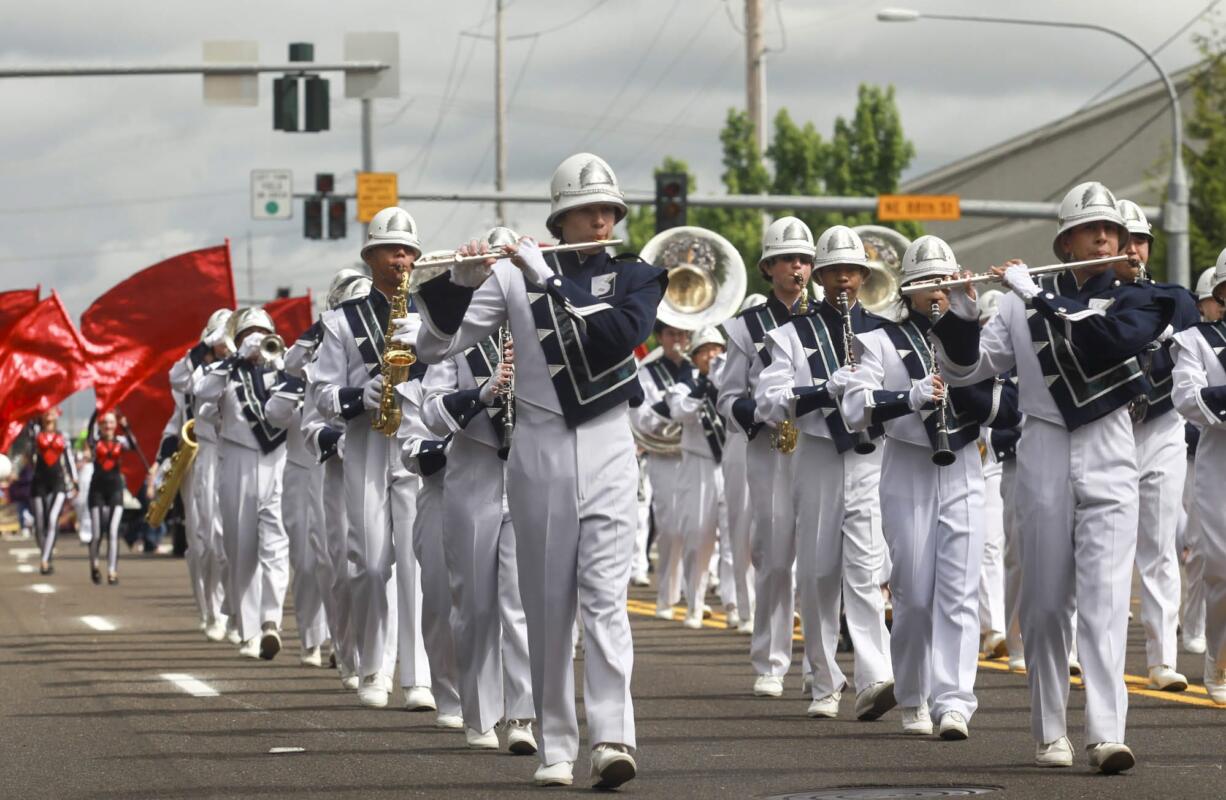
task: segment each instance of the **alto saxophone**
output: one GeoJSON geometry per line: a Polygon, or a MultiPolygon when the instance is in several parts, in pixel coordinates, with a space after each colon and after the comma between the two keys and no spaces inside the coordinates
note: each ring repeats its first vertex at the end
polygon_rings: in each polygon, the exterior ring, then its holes
{"type": "MultiPolygon", "coordinates": [[[[770,436],[770,443],[771,449],[788,456],[796,450],[798,442],[798,430],[794,420],[789,417],[780,422],[770,436]]],[[[796,306],[796,316],[806,316],[809,311],[809,305],[808,290],[803,275],[795,272],[793,279],[797,285],[801,287],[801,295],[796,306]]]]}
{"type": "Polygon", "coordinates": [[[169,465],[156,489],[155,496],[146,513],[146,522],[153,527],[162,524],[174,502],[188,469],[192,466],[198,450],[198,443],[194,434],[195,419],[187,421],[181,429],[180,444],[171,457],[169,465]]]}
{"type": "Polygon", "coordinates": [[[396,386],[408,380],[410,367],[418,360],[410,347],[395,343],[392,338],[395,330],[394,321],[408,316],[409,271],[406,271],[397,289],[391,299],[388,327],[384,335],[384,348],[382,354],[382,371],[383,383],[379,406],[372,416],[372,429],[390,437],[395,436],[400,426],[402,416],[399,401],[396,395],[396,386]]]}

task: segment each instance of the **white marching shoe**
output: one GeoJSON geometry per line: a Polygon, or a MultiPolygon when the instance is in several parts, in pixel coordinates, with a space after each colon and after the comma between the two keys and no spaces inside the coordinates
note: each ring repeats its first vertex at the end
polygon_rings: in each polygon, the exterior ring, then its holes
{"type": "Polygon", "coordinates": [[[408,711],[435,711],[437,707],[431,688],[422,686],[414,686],[403,689],[404,697],[404,708],[408,711]]]}
{"type": "Polygon", "coordinates": [[[1186,677],[1166,665],[1158,665],[1149,669],[1148,675],[1149,679],[1148,683],[1149,688],[1171,692],[1181,692],[1187,689],[1188,685],[1186,677]]]}
{"type": "Polygon", "coordinates": [[[224,623],[216,620],[209,624],[204,631],[205,638],[211,642],[222,642],[226,637],[226,629],[224,623]]]}
{"type": "Polygon", "coordinates": [[[747,634],[752,635],[753,631],[753,622],[751,618],[743,621],[738,627],[737,632],[741,634],[747,634]]]}
{"type": "Polygon", "coordinates": [[[1207,647],[1207,641],[1205,636],[1185,636],[1182,641],[1185,652],[1196,655],[1205,654],[1207,647]]]}
{"type": "Polygon", "coordinates": [[[232,644],[238,645],[242,644],[242,641],[236,627],[233,627],[232,623],[228,622],[226,629],[225,637],[228,642],[232,644]]]}
{"type": "Polygon", "coordinates": [[[1010,655],[1008,663],[1009,669],[1010,671],[1023,672],[1026,670],[1026,662],[1023,654],[1020,653],[1016,655],[1010,655]]]}
{"type": "Polygon", "coordinates": [[[650,585],[650,580],[646,574],[636,574],[631,577],[630,582],[631,585],[637,587],[646,587],[650,585]]]}
{"type": "Polygon", "coordinates": [[[312,648],[303,647],[299,660],[301,665],[315,667],[322,667],[323,663],[321,649],[318,645],[312,648]]]}
{"type": "Polygon", "coordinates": [[[442,729],[452,729],[457,730],[465,728],[462,715],[439,713],[436,717],[434,727],[442,729]]]}
{"type": "Polygon", "coordinates": [[[734,630],[739,628],[742,624],[742,620],[738,612],[734,608],[727,611],[726,618],[726,628],[734,630]]]}
{"type": "Polygon", "coordinates": [[[385,708],[388,703],[388,690],[381,676],[378,673],[366,676],[361,679],[357,692],[358,699],[361,705],[373,708],[385,708]]]}
{"type": "Polygon", "coordinates": [[[985,658],[990,659],[997,659],[1002,658],[1008,655],[1008,651],[1005,634],[997,631],[991,631],[985,636],[982,649],[985,658]]]}
{"type": "Polygon", "coordinates": [[[941,739],[949,741],[965,740],[969,738],[969,734],[966,720],[960,712],[954,711],[949,711],[941,715],[939,726],[939,735],[941,739]]]}
{"type": "Polygon", "coordinates": [[[1226,668],[1218,668],[1213,658],[1206,657],[1204,664],[1203,683],[1210,698],[1215,704],[1226,705],[1226,668]]]}
{"type": "Polygon", "coordinates": [[[254,637],[242,643],[238,652],[240,657],[255,659],[260,658],[260,642],[258,638],[254,637]]]}
{"type": "Polygon", "coordinates": [[[1054,741],[1046,743],[1039,743],[1036,747],[1035,763],[1041,767],[1071,767],[1073,762],[1073,753],[1071,744],[1065,735],[1054,741]]]}
{"type": "Polygon", "coordinates": [[[1126,744],[1114,742],[1102,742],[1087,746],[1090,766],[1105,774],[1115,774],[1132,768],[1136,764],[1135,756],[1126,744]]]}
{"type": "Polygon", "coordinates": [[[536,753],[538,748],[536,740],[532,731],[532,720],[521,720],[511,719],[506,722],[507,736],[507,750],[514,755],[531,755],[536,753]]]}
{"type": "Polygon", "coordinates": [[[766,675],[759,675],[755,680],[753,687],[753,692],[755,696],[762,697],[781,697],[783,690],[783,678],[780,676],[766,675]]]}
{"type": "Polygon", "coordinates": [[[695,630],[701,630],[703,626],[703,616],[697,616],[687,615],[683,622],[683,626],[688,629],[695,630]]]}
{"type": "Polygon", "coordinates": [[[534,782],[539,786],[570,786],[573,782],[573,763],[564,761],[549,765],[542,765],[537,768],[534,774],[534,782]]]}
{"type": "Polygon", "coordinates": [[[465,732],[466,744],[469,749],[484,750],[497,750],[499,746],[498,738],[494,729],[483,732],[481,732],[466,727],[465,732]]]}
{"type": "Polygon", "coordinates": [[[859,693],[856,700],[856,718],[862,721],[871,721],[879,718],[896,705],[896,701],[893,690],[894,686],[893,680],[874,683],[859,693]]]}
{"type": "Polygon", "coordinates": [[[807,716],[811,718],[818,718],[837,719],[839,714],[839,705],[842,693],[836,692],[813,700],[808,707],[807,712],[807,716]]]}
{"type": "Polygon", "coordinates": [[[655,617],[661,620],[672,621],[674,618],[674,613],[672,607],[664,607],[666,608],[657,607],[655,613],[655,617]]]}
{"type": "Polygon", "coordinates": [[[901,707],[902,721],[902,733],[909,735],[932,735],[933,727],[927,705],[916,707],[901,707]]]}
{"type": "Polygon", "coordinates": [[[591,757],[591,778],[593,788],[604,789],[616,788],[633,779],[636,775],[636,764],[627,747],[620,744],[601,743],[593,749],[591,757]]]}
{"type": "Polygon", "coordinates": [[[344,669],[340,669],[340,680],[343,688],[349,690],[356,690],[360,684],[360,678],[355,672],[349,672],[344,669]]]}

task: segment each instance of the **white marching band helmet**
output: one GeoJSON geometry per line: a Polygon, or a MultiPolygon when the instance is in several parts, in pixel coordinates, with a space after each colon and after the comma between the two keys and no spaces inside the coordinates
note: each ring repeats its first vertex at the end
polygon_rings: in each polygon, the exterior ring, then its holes
{"type": "Polygon", "coordinates": [[[1099,182],[1091,181],[1074,186],[1066,195],[1059,206],[1058,217],[1058,229],[1052,244],[1053,253],[1062,261],[1068,261],[1069,255],[1061,249],[1060,238],[1064,233],[1080,225],[1097,221],[1105,221],[1113,224],[1119,228],[1121,249],[1128,241],[1130,234],[1124,220],[1117,209],[1117,201],[1109,189],[1099,182]]]}
{"type": "Polygon", "coordinates": [[[554,237],[560,237],[562,231],[557,223],[558,217],[568,210],[582,206],[600,203],[608,204],[617,208],[616,222],[622,220],[627,212],[624,196],[612,169],[601,157],[589,153],[579,153],[564,159],[554,172],[550,186],[551,209],[546,226],[554,237]]]}
{"type": "Polygon", "coordinates": [[[997,312],[999,308],[999,304],[1004,295],[1003,291],[996,289],[989,289],[979,293],[977,303],[979,311],[979,321],[982,323],[991,319],[997,312]]]}
{"type": "Polygon", "coordinates": [[[227,322],[225,340],[231,352],[237,352],[238,341],[241,334],[248,330],[260,329],[269,334],[275,333],[276,329],[271,316],[261,307],[243,307],[238,309],[232,314],[227,322]]]}
{"type": "Polygon", "coordinates": [[[355,297],[369,293],[371,282],[368,270],[354,267],[346,267],[337,271],[330,284],[327,294],[326,306],[330,309],[334,309],[342,303],[355,297]]]}
{"type": "Polygon", "coordinates": [[[1144,213],[1138,204],[1128,199],[1120,199],[1117,203],[1117,210],[1130,234],[1144,236],[1153,241],[1152,225],[1148,221],[1144,213]]]}
{"type": "Polygon", "coordinates": [[[868,269],[869,265],[863,243],[856,232],[844,225],[835,225],[824,231],[817,239],[814,258],[814,269],[819,270],[825,267],[840,265],[858,266],[868,269]]]}
{"type": "Polygon", "coordinates": [[[1215,265],[1210,287],[1210,293],[1215,297],[1217,288],[1226,282],[1226,249],[1223,249],[1219,255],[1215,265]]]}
{"type": "Polygon", "coordinates": [[[797,254],[814,257],[816,250],[812,233],[808,225],[796,217],[788,216],[773,220],[763,234],[762,249],[759,264],[773,257],[784,255],[797,254]]]}
{"type": "Polygon", "coordinates": [[[689,353],[692,356],[702,347],[709,344],[716,344],[722,346],[726,346],[726,341],[724,337],[717,328],[710,326],[706,326],[695,332],[690,338],[689,353]]]}
{"type": "Polygon", "coordinates": [[[486,235],[485,240],[491,249],[495,249],[501,247],[512,244],[516,244],[520,238],[519,234],[509,227],[501,226],[496,226],[489,231],[486,235]]]}
{"type": "Polygon", "coordinates": [[[381,210],[372,218],[368,226],[367,239],[361,250],[363,256],[369,249],[386,244],[400,244],[415,250],[420,257],[422,249],[415,221],[409,213],[400,207],[392,206],[381,210]]]}
{"type": "Polygon", "coordinates": [[[1197,301],[1213,297],[1215,267],[1210,267],[1203,270],[1196,283],[1196,288],[1195,292],[1197,301]]]}
{"type": "Polygon", "coordinates": [[[207,345],[212,346],[220,341],[226,327],[228,321],[233,312],[229,309],[225,308],[214,310],[208,319],[201,333],[200,341],[207,345]]]}
{"type": "Polygon", "coordinates": [[[916,239],[907,247],[902,259],[900,283],[904,285],[918,280],[945,277],[956,274],[959,270],[959,265],[949,245],[939,237],[932,235],[924,235],[916,239]]]}

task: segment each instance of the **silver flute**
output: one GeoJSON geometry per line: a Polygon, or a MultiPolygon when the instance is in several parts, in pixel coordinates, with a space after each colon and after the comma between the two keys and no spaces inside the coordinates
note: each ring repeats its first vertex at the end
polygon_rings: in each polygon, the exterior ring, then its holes
{"type": "MultiPolygon", "coordinates": [[[[934,289],[947,289],[960,286],[967,286],[992,281],[1000,281],[999,277],[992,273],[983,273],[963,278],[950,278],[933,281],[925,281],[908,284],[900,290],[902,295],[907,296],[923,291],[934,289]]],[[[1108,257],[1032,267],[1027,269],[1028,273],[1033,276],[1075,269],[1135,260],[1130,256],[1120,255],[1108,257]]]]}

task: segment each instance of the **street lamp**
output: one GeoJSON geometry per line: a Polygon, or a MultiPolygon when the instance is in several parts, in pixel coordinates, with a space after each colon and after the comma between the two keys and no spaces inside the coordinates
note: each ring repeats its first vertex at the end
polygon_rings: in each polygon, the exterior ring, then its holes
{"type": "Polygon", "coordinates": [[[1157,72],[1167,91],[1172,121],[1172,161],[1166,202],[1163,208],[1162,227],[1167,237],[1167,277],[1171,282],[1184,286],[1190,286],[1188,219],[1188,204],[1189,190],[1182,152],[1183,146],[1182,116],[1178,94],[1170,78],[1151,53],[1136,41],[1113,29],[1093,24],[978,16],[931,14],[903,8],[884,8],[877,13],[877,20],[883,22],[908,22],[924,19],[1005,24],[1072,29],[1090,30],[1108,34],[1128,44],[1141,53],[1157,72]]]}

